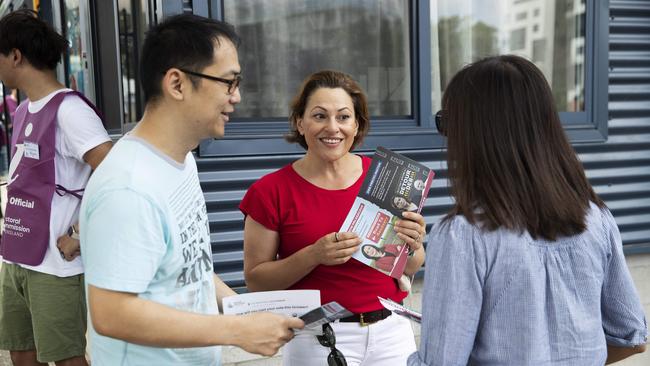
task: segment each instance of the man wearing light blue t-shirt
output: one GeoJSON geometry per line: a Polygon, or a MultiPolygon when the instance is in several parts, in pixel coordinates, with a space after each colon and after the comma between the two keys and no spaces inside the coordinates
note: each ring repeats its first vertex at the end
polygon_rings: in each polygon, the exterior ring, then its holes
{"type": "Polygon", "coordinates": [[[230,115],[241,98],[239,91],[240,69],[236,48],[237,36],[229,24],[192,15],[180,15],[168,19],[150,30],[143,46],[141,72],[146,104],[144,116],[132,132],[121,139],[94,174],[86,189],[81,211],[81,238],[91,323],[91,359],[93,365],[220,365],[220,345],[234,345],[250,352],[271,356],[294,335],[291,330],[305,326],[301,320],[268,313],[234,316],[219,315],[217,305],[223,297],[234,294],[214,273],[205,200],[200,187],[195,160],[191,152],[204,138],[221,138],[230,115]]]}

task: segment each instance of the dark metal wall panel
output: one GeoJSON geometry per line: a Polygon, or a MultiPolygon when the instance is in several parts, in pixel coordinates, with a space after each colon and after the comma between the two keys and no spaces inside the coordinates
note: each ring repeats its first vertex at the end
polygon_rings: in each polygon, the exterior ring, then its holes
{"type": "Polygon", "coordinates": [[[609,206],[618,223],[627,252],[635,252],[642,248],[648,250],[650,242],[650,0],[610,0],[609,103],[609,138],[606,143],[592,146],[580,146],[576,147],[587,169],[588,176],[597,191],[609,206]]]}
{"type": "MultiPolygon", "coordinates": [[[[606,143],[575,146],[577,151],[586,168],[588,177],[597,191],[603,198],[612,211],[619,225],[627,254],[650,249],[650,0],[624,1],[611,0],[610,7],[609,137],[606,143]]],[[[242,245],[243,215],[236,209],[247,188],[260,177],[297,159],[301,155],[281,155],[277,156],[253,156],[226,158],[207,158],[198,160],[201,181],[205,194],[209,214],[213,254],[216,271],[230,286],[244,286],[242,245]]],[[[423,212],[426,220],[429,224],[439,219],[449,208],[452,202],[448,193],[444,160],[444,153],[438,150],[400,151],[413,158],[423,162],[436,171],[436,178],[423,212]]]]}

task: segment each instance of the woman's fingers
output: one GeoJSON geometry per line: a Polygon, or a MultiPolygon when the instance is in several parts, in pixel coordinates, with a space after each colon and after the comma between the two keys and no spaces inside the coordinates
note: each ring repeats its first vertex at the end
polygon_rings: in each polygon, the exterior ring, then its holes
{"type": "Polygon", "coordinates": [[[358,248],[360,243],[360,239],[356,236],[350,239],[344,240],[337,243],[339,245],[336,247],[335,256],[337,258],[343,258],[352,256],[356,252],[358,248]]]}
{"type": "Polygon", "coordinates": [[[352,232],[336,232],[338,233],[334,233],[333,238],[338,239],[335,241],[345,241],[349,239],[354,239],[358,238],[358,235],[356,233],[352,232]]]}
{"type": "Polygon", "coordinates": [[[358,250],[361,240],[356,233],[350,232],[333,232],[326,235],[319,240],[322,252],[323,261],[321,263],[325,265],[335,265],[344,263],[348,261],[354,253],[358,250]]]}
{"type": "Polygon", "coordinates": [[[412,251],[413,250],[418,250],[421,246],[422,248],[422,241],[410,236],[402,233],[397,233],[398,237],[405,241],[412,251]]]}
{"type": "Polygon", "coordinates": [[[402,211],[402,216],[404,219],[412,221],[424,226],[425,222],[424,218],[421,214],[414,212],[404,211],[403,213],[402,211]]]}
{"type": "Polygon", "coordinates": [[[337,251],[337,257],[341,258],[342,257],[349,257],[353,255],[357,250],[358,249],[358,245],[353,245],[355,246],[348,247],[337,251]]]}
{"type": "Polygon", "coordinates": [[[361,242],[357,234],[350,232],[337,232],[339,233],[334,233],[333,237],[338,239],[338,241],[333,241],[332,249],[338,252],[341,251],[348,251],[352,250],[352,254],[361,242]]]}
{"type": "Polygon", "coordinates": [[[398,233],[402,233],[415,239],[422,239],[425,232],[425,228],[424,224],[418,224],[414,222],[407,220],[401,220],[396,222],[395,229],[398,233]]]}
{"type": "Polygon", "coordinates": [[[395,229],[398,233],[397,235],[409,245],[410,249],[414,251],[420,249],[424,238],[426,234],[426,227],[422,216],[416,213],[405,213],[405,220],[398,220],[395,225],[395,229]]]}

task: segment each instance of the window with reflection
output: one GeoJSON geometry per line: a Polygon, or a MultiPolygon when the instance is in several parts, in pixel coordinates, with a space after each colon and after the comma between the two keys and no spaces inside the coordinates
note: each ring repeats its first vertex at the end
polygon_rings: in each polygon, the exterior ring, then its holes
{"type": "Polygon", "coordinates": [[[411,86],[410,0],[337,0],[319,1],[297,0],[223,0],[224,19],[235,26],[242,39],[239,55],[244,79],[240,90],[245,97],[237,109],[237,117],[259,118],[286,117],[290,101],[304,78],[313,72],[323,69],[335,69],[350,74],[366,90],[371,115],[377,117],[411,116],[412,112],[411,86]]]}
{"type": "Polygon", "coordinates": [[[148,0],[118,0],[117,5],[118,26],[120,57],[120,66],[122,78],[122,96],[124,116],[123,121],[128,124],[136,122],[142,117],[144,105],[144,99],[140,84],[139,67],[140,53],[146,32],[149,26],[149,13],[148,0]]]}
{"type": "Polygon", "coordinates": [[[432,95],[433,111],[440,109],[440,98],[445,86],[453,75],[466,64],[484,57],[499,54],[516,54],[527,58],[536,64],[543,72],[552,88],[558,109],[562,112],[579,112],[585,110],[584,82],[585,3],[579,0],[505,0],[496,2],[479,0],[440,0],[431,3],[432,95]]]}
{"type": "Polygon", "coordinates": [[[85,51],[82,46],[81,39],[81,31],[79,22],[80,18],[79,0],[64,0],[64,18],[65,34],[69,44],[69,52],[65,55],[66,77],[66,85],[72,89],[85,94],[85,85],[82,55],[85,51]]]}
{"type": "Polygon", "coordinates": [[[68,52],[64,56],[64,61],[65,83],[67,87],[80,92],[92,100],[94,100],[95,94],[92,70],[92,60],[91,53],[88,49],[90,42],[90,29],[89,20],[86,12],[88,11],[88,0],[61,0],[60,7],[62,10],[62,31],[69,44],[68,52]]]}

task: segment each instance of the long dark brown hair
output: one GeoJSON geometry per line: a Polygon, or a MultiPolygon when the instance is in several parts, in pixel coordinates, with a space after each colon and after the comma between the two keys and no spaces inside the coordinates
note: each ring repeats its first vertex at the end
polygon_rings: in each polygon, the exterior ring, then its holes
{"type": "Polygon", "coordinates": [[[443,95],[442,104],[448,142],[448,167],[452,193],[456,203],[444,220],[463,214],[471,223],[477,223],[490,231],[501,227],[522,232],[527,231],[532,237],[550,240],[582,233],[586,229],[585,218],[591,201],[602,208],[606,205],[595,193],[587,180],[582,166],[564,132],[549,85],[540,70],[532,63],[518,56],[507,55],[486,58],[464,68],[453,77],[443,95]]]}

